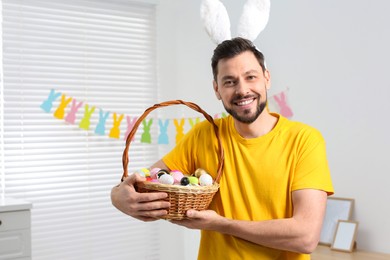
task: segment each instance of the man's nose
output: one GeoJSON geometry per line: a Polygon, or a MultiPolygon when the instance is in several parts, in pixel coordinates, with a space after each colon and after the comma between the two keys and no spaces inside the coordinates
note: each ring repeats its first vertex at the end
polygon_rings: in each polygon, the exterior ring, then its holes
{"type": "Polygon", "coordinates": [[[240,80],[236,85],[235,94],[237,95],[241,95],[243,96],[249,93],[249,88],[248,84],[243,81],[240,80]]]}

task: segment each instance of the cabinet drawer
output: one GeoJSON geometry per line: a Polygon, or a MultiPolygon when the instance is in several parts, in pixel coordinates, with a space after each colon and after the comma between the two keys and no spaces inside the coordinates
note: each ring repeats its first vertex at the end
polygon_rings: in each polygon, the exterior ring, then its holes
{"type": "Polygon", "coordinates": [[[31,256],[31,233],[29,229],[25,230],[8,231],[0,232],[0,260],[11,259],[21,257],[27,257],[31,256]]]}
{"type": "Polygon", "coordinates": [[[22,211],[5,212],[1,212],[0,215],[0,232],[18,229],[26,229],[30,228],[31,223],[30,222],[30,211],[28,210],[20,210],[22,211]]]}

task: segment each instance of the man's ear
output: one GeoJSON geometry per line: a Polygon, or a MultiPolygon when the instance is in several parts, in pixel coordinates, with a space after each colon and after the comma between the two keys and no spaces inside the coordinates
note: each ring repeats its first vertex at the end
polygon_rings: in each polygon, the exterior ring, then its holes
{"type": "Polygon", "coordinates": [[[266,69],[264,73],[264,77],[266,82],[266,88],[268,91],[271,87],[271,76],[269,70],[266,69]]]}
{"type": "Polygon", "coordinates": [[[214,79],[213,82],[213,86],[215,93],[216,96],[218,100],[221,100],[221,97],[218,91],[218,85],[216,81],[214,79]]]}

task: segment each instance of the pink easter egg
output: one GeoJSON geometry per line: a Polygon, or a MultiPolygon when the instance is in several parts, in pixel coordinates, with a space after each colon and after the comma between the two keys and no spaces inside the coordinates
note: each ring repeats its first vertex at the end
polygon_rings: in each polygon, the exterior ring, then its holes
{"type": "Polygon", "coordinates": [[[157,173],[162,169],[158,168],[154,168],[150,170],[150,177],[153,179],[157,179],[157,173]]]}
{"type": "Polygon", "coordinates": [[[174,184],[180,184],[181,179],[184,177],[184,174],[181,172],[177,170],[174,170],[170,172],[170,173],[174,180],[174,184]]]}

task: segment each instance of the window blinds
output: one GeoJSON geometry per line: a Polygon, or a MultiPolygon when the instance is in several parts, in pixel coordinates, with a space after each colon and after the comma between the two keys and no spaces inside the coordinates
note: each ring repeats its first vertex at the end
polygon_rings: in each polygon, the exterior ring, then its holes
{"type": "MultiPolygon", "coordinates": [[[[158,259],[159,237],[157,223],[143,223],[124,215],[112,206],[110,200],[110,188],[119,183],[122,172],[121,158],[124,147],[124,135],[127,129],[126,116],[133,118],[142,114],[145,109],[157,101],[155,37],[155,5],[150,1],[145,2],[96,0],[92,1],[52,0],[2,0],[2,34],[3,54],[1,96],[1,157],[2,185],[6,196],[24,199],[33,203],[32,216],[32,259],[158,259]],[[40,106],[48,97],[51,90],[83,104],[75,115],[74,124],[54,116],[55,111],[61,104],[61,96],[53,102],[50,111],[44,111],[40,106]],[[108,137],[114,122],[113,113],[125,115],[120,126],[120,139],[108,137]],[[99,121],[99,110],[110,113],[105,124],[105,133],[101,135],[94,132],[99,121]],[[89,129],[80,128],[80,124],[86,111],[92,107],[96,110],[91,114],[89,129]]],[[[151,165],[158,158],[157,145],[140,143],[139,137],[142,132],[141,126],[130,149],[130,170],[151,165]]],[[[71,112],[71,101],[64,111],[65,116],[71,112]]]]}

